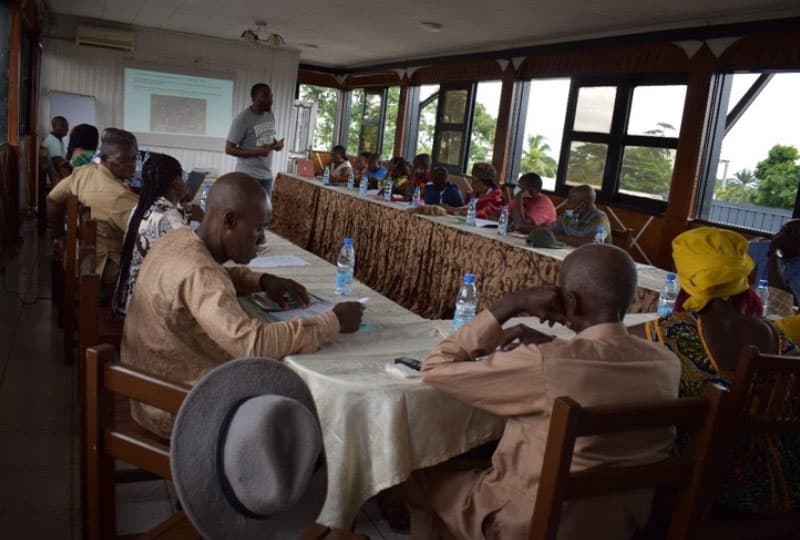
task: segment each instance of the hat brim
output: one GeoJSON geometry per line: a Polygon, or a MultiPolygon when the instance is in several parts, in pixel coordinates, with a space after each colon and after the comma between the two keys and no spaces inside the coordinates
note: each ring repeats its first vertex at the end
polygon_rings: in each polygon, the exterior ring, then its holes
{"type": "Polygon", "coordinates": [[[244,540],[298,538],[316,521],[327,495],[327,464],[325,459],[311,477],[305,493],[295,505],[287,511],[262,519],[249,517],[241,513],[229,503],[223,494],[216,459],[218,439],[224,419],[230,410],[251,397],[267,394],[279,395],[295,399],[307,407],[319,421],[312,395],[300,377],[289,368],[277,361],[259,358],[250,358],[228,362],[212,370],[197,383],[185,400],[175,420],[171,437],[170,455],[173,480],[185,514],[198,531],[210,540],[233,538],[244,540]]]}

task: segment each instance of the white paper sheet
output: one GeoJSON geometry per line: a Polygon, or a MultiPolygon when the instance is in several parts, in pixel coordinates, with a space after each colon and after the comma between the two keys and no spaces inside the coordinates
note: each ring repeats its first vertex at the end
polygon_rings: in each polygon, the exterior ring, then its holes
{"type": "Polygon", "coordinates": [[[267,268],[290,267],[295,267],[308,266],[311,264],[299,257],[292,255],[272,255],[268,256],[256,257],[255,259],[251,260],[248,266],[251,268],[267,268]]]}

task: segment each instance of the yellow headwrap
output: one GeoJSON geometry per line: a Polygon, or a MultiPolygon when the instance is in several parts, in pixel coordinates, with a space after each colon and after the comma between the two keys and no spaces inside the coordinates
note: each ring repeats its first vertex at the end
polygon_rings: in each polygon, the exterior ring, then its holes
{"type": "Polygon", "coordinates": [[[748,277],[755,265],[748,253],[748,243],[744,237],[733,231],[708,227],[701,227],[684,232],[675,238],[672,243],[674,260],[681,287],[689,296],[684,305],[684,310],[695,312],[704,308],[710,300],[717,298],[725,299],[743,292],[749,288],[748,277]]]}
{"type": "Polygon", "coordinates": [[[796,343],[800,343],[800,315],[794,315],[775,321],[778,328],[784,332],[789,339],[796,343]]]}

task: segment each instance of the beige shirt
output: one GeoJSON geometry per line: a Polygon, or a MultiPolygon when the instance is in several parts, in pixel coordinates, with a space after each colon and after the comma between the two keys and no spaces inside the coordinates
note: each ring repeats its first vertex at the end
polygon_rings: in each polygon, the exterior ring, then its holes
{"type": "Polygon", "coordinates": [[[90,164],[77,169],[68,177],[59,182],[49,193],[48,199],[63,206],[70,195],[76,195],[82,205],[91,207],[91,217],[97,221],[97,242],[96,273],[102,276],[103,283],[114,284],[118,275],[123,240],[130,214],[138,202],[138,196],[130,191],[102,164],[90,164]]]}
{"type": "MultiPolygon", "coordinates": [[[[242,267],[226,268],[217,263],[198,236],[189,229],[178,229],[161,238],[144,258],[127,312],[121,347],[121,362],[171,381],[192,385],[213,368],[231,359],[245,357],[262,357],[280,359],[288,354],[313,352],[338,334],[339,324],[336,315],[330,312],[314,317],[297,319],[288,322],[266,323],[247,315],[237,300],[237,294],[260,291],[259,280],[262,275],[242,267]]],[[[134,402],[132,409],[134,419],[145,428],[165,438],[169,438],[173,417],[156,409],[134,402]]]]}
{"type": "MultiPolygon", "coordinates": [[[[569,341],[559,339],[543,345],[522,345],[511,351],[491,353],[503,342],[502,328],[489,311],[484,311],[455,335],[441,342],[424,362],[422,377],[424,381],[461,400],[498,415],[507,417],[505,430],[488,470],[445,476],[430,484],[433,512],[460,538],[527,539],[539,481],[553,401],[558,396],[570,396],[584,406],[677,398],[681,364],[669,350],[630,335],[622,324],[602,324],[588,328],[569,341]]],[[[652,492],[637,492],[565,505],[558,539],[627,540],[649,517],[652,492]]],[[[650,463],[667,458],[674,443],[674,429],[659,430],[578,439],[573,459],[572,471],[606,464],[622,466],[650,463]]]]}

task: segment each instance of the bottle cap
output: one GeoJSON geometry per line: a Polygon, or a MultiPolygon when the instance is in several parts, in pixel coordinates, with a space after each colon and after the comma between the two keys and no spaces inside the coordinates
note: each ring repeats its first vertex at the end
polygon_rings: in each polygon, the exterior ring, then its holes
{"type": "Polygon", "coordinates": [[[466,273],[464,276],[464,283],[468,283],[471,284],[475,282],[475,275],[470,273],[466,273]]]}
{"type": "Polygon", "coordinates": [[[763,279],[758,281],[758,286],[759,288],[763,287],[766,288],[769,286],[767,280],[766,280],[763,279]]]}
{"type": "Polygon", "coordinates": [[[666,280],[669,281],[675,281],[677,277],[675,273],[670,272],[666,274],[666,280]]]}
{"type": "Polygon", "coordinates": [[[345,237],[347,238],[344,238],[344,245],[347,246],[352,246],[353,244],[353,239],[349,237],[345,237]]]}

